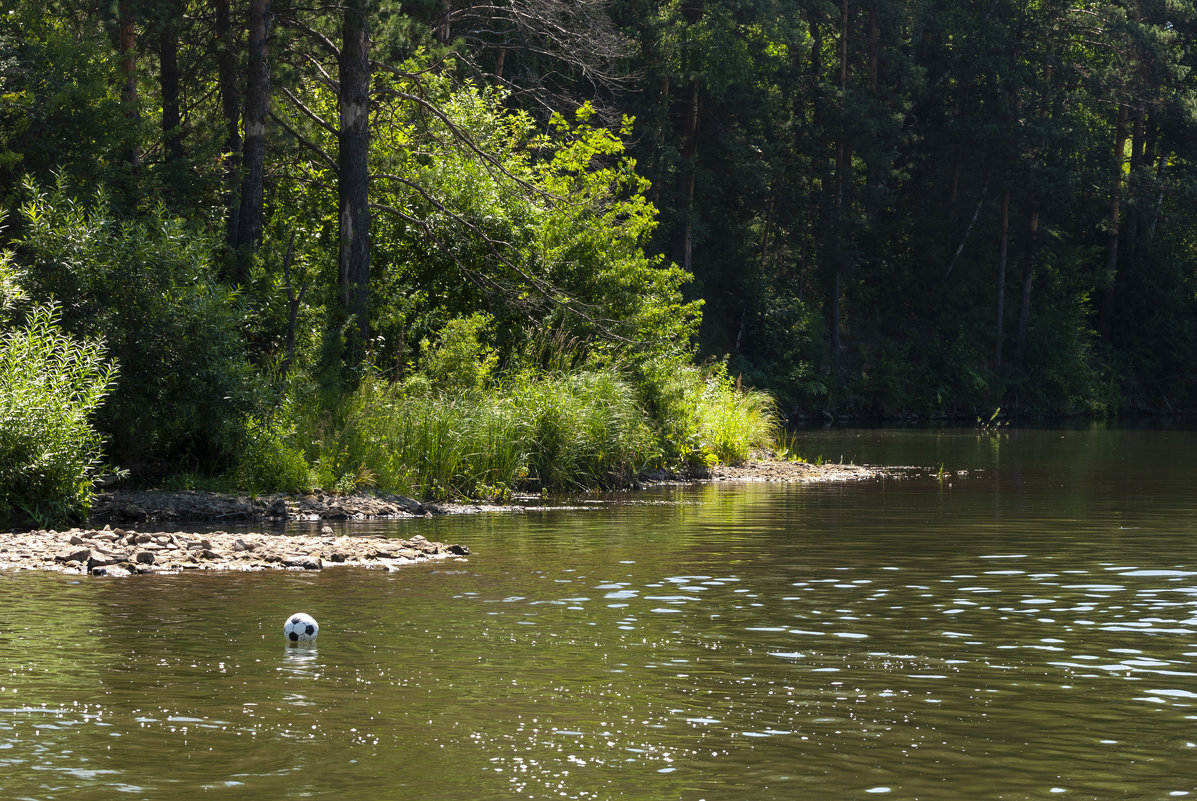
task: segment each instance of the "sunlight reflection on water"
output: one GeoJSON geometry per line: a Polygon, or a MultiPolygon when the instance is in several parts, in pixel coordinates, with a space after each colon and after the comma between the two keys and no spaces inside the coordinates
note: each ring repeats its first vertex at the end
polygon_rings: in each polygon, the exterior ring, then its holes
{"type": "MultiPolygon", "coordinates": [[[[425,537],[468,543],[477,556],[448,566],[413,566],[392,574],[353,569],[271,574],[158,576],[87,580],[32,574],[0,574],[0,777],[6,797],[100,799],[117,792],[140,797],[439,799],[624,797],[715,801],[877,795],[901,798],[1175,797],[1197,791],[1193,727],[1197,716],[1197,516],[1190,500],[1170,487],[1125,495],[1111,524],[1111,484],[1098,474],[1053,496],[1008,447],[999,472],[986,461],[953,489],[914,480],[838,487],[746,486],[663,491],[660,502],[587,512],[421,522],[425,537]],[[322,621],[319,647],[285,646],[276,623],[301,605],[322,621]]],[[[1155,441],[1152,462],[1189,465],[1155,441]]],[[[972,435],[956,444],[976,459],[972,435]]],[[[1124,469],[1126,448],[1107,454],[1124,469]]],[[[1038,460],[1042,441],[1023,443],[1038,460]]]]}

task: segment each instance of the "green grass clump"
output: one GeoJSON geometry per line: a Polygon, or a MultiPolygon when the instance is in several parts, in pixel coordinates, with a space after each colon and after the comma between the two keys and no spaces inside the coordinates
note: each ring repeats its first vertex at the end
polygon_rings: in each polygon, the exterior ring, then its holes
{"type": "Polygon", "coordinates": [[[652,436],[636,403],[632,387],[609,371],[585,371],[561,376],[523,376],[489,389],[439,393],[420,380],[388,385],[374,380],[365,382],[352,399],[346,421],[349,451],[368,469],[376,488],[428,497],[502,495],[513,489],[585,489],[611,486],[629,477],[652,456],[652,436]]]}
{"type": "Polygon", "coordinates": [[[743,463],[756,449],[771,449],[780,430],[774,400],[765,392],[741,389],[719,364],[704,369],[681,362],[663,361],[645,365],[640,372],[640,390],[644,405],[655,425],[667,464],[680,468],[707,466],[717,463],[734,464],[743,463]]]}
{"type": "Polygon", "coordinates": [[[739,390],[726,376],[716,375],[707,380],[697,403],[698,426],[703,449],[725,464],[739,464],[748,460],[754,451],[770,449],[777,439],[780,428],[774,401],[767,393],[754,390],[739,390]]]}

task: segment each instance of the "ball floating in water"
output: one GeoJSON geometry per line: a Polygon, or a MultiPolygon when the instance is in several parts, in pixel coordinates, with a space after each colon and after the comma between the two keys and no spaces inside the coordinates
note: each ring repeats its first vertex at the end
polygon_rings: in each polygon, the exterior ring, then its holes
{"type": "Polygon", "coordinates": [[[319,627],[315,619],[304,613],[297,613],[290,616],[287,620],[284,627],[284,634],[289,642],[310,642],[315,640],[318,634],[319,627]]]}

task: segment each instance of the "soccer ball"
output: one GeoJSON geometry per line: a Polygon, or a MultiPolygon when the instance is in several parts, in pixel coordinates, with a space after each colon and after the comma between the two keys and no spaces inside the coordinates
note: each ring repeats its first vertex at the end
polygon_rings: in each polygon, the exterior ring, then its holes
{"type": "Polygon", "coordinates": [[[315,640],[318,634],[319,627],[315,619],[304,613],[298,613],[289,617],[284,626],[284,634],[289,642],[310,642],[315,640]]]}

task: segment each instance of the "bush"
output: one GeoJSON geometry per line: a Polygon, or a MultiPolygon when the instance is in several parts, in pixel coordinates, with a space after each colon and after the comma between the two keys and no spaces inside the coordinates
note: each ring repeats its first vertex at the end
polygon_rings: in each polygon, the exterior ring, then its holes
{"type": "Polygon", "coordinates": [[[653,421],[667,466],[687,469],[720,462],[734,464],[745,461],[754,450],[771,447],[779,428],[775,403],[768,393],[738,388],[721,363],[704,369],[677,359],[658,359],[643,364],[638,371],[641,400],[653,421]]]}
{"type": "Polygon", "coordinates": [[[421,371],[440,389],[451,392],[481,389],[489,383],[497,362],[497,357],[492,348],[480,342],[480,337],[494,320],[488,315],[477,313],[469,317],[452,319],[443,328],[438,343],[433,347],[427,339],[421,342],[422,359],[420,363],[421,371]]]}
{"type": "Polygon", "coordinates": [[[238,294],[218,284],[211,260],[214,244],[203,232],[155,207],[135,220],[120,220],[103,195],[86,204],[74,199],[61,181],[51,193],[41,193],[30,185],[32,199],[22,207],[25,235],[18,243],[18,254],[27,268],[27,289],[37,302],[62,301],[62,327],[76,336],[103,338],[123,368],[119,382],[97,423],[108,435],[111,454],[129,466],[164,459],[179,464],[194,464],[209,470],[231,463],[240,433],[238,422],[255,407],[254,374],[246,359],[238,294]]]}
{"type": "Polygon", "coordinates": [[[113,366],[103,364],[104,347],[98,342],[70,338],[61,331],[55,307],[35,307],[24,324],[0,335],[0,521],[5,525],[29,520],[44,526],[84,518],[90,506],[93,474],[101,461],[101,438],[91,426],[89,419],[111,388],[115,372],[113,366]]]}
{"type": "Polygon", "coordinates": [[[632,386],[610,370],[584,371],[553,378],[524,382],[513,387],[513,395],[526,418],[521,427],[527,431],[528,477],[536,486],[546,489],[585,489],[614,486],[633,477],[635,473],[657,460],[658,453],[651,430],[632,386]]]}
{"type": "Polygon", "coordinates": [[[748,460],[754,451],[770,448],[775,442],[780,428],[774,400],[769,394],[760,391],[739,388],[724,373],[718,373],[706,380],[698,405],[698,414],[700,438],[704,451],[713,455],[723,464],[738,464],[748,460]]]}
{"type": "Polygon", "coordinates": [[[237,486],[254,493],[269,491],[292,492],[309,492],[313,487],[312,471],[305,456],[303,449],[294,444],[295,434],[294,426],[288,421],[263,421],[250,415],[245,422],[245,441],[240,453],[234,477],[237,486]]]}

